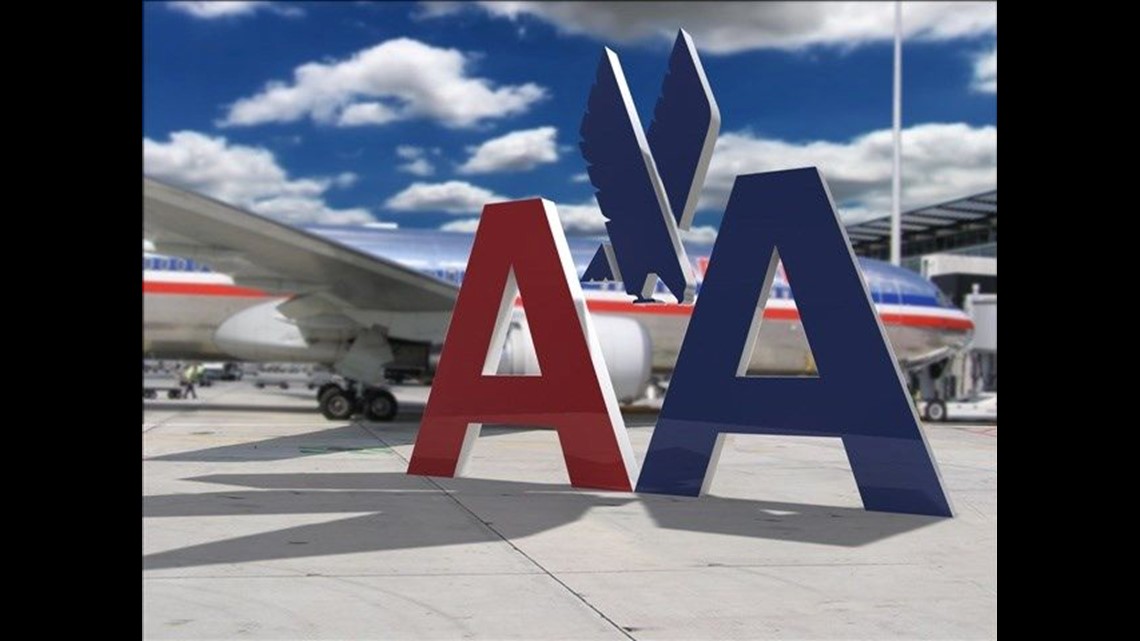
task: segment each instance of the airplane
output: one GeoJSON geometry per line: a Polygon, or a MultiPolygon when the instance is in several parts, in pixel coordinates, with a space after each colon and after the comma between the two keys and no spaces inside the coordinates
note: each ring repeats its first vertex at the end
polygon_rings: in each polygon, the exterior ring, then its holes
{"type": "MultiPolygon", "coordinates": [[[[318,390],[319,408],[329,420],[343,420],[361,411],[369,420],[389,420],[396,414],[396,400],[384,387],[386,376],[398,371],[429,372],[438,356],[473,241],[472,233],[397,229],[381,226],[310,225],[299,229],[144,176],[143,349],[145,357],[213,360],[230,357],[252,361],[291,361],[327,364],[351,383],[347,388],[331,383],[318,390]]],[[[660,282],[656,294],[661,304],[634,304],[620,282],[581,283],[618,399],[626,401],[642,397],[654,374],[667,374],[674,365],[693,308],[675,302],[660,282]]],[[[974,325],[935,285],[912,271],[860,257],[859,266],[896,358],[904,369],[914,369],[945,360],[968,345],[974,325]]],[[[815,375],[815,367],[786,275],[779,269],[767,303],[748,374],[815,375]]],[[[538,360],[519,301],[500,364],[500,375],[539,374],[538,360]]],[[[580,276],[600,244],[597,237],[569,237],[569,247],[580,276]]],[[[688,241],[684,243],[700,287],[713,245],[688,241]]]]}

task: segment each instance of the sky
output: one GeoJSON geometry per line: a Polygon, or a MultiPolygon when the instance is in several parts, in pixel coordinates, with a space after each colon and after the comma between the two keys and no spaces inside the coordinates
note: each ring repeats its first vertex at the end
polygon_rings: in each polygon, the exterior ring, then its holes
{"type": "MultiPolygon", "coordinates": [[[[846,221],[888,215],[891,203],[893,3],[624,2],[151,2],[143,3],[143,157],[145,174],[292,224],[385,222],[405,227],[473,232],[484,203],[539,196],[553,200],[569,234],[598,234],[605,228],[578,147],[578,131],[603,46],[618,53],[643,125],[648,127],[678,28],[691,33],[721,114],[721,129],[691,232],[692,238],[713,239],[736,174],[818,165],[846,221]]],[[[997,56],[995,3],[903,3],[903,210],[925,206],[997,188],[997,56]]]]}

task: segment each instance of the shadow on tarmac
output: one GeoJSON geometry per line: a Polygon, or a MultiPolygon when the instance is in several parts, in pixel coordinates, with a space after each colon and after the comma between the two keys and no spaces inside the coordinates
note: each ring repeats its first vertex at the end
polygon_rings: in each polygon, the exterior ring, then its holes
{"type": "MultiPolygon", "coordinates": [[[[405,416],[401,414],[395,422],[376,422],[358,421],[320,430],[250,442],[161,455],[144,458],[150,461],[207,462],[231,462],[284,460],[343,451],[384,452],[392,447],[414,444],[422,416],[405,416]],[[361,445],[363,437],[369,438],[366,445],[361,445]]],[[[480,438],[516,433],[528,430],[542,430],[548,428],[484,425],[480,433],[480,438]]],[[[626,422],[627,428],[653,426],[652,421],[645,423],[626,422]]]]}
{"type": "MultiPolygon", "coordinates": [[[[284,460],[334,452],[355,451],[374,453],[388,451],[391,447],[414,444],[419,427],[419,417],[408,418],[400,416],[398,421],[377,423],[363,421],[344,424],[322,430],[272,438],[253,442],[221,446],[149,457],[144,460],[153,461],[204,462],[232,462],[284,460]],[[362,446],[362,437],[367,439],[362,446]]],[[[531,428],[499,427],[487,425],[482,429],[480,437],[484,437],[515,433],[525,429],[544,429],[531,428]]]]}
{"type": "MultiPolygon", "coordinates": [[[[188,400],[143,400],[143,410],[156,411],[255,412],[298,413],[319,414],[319,409],[315,400],[310,406],[241,403],[226,403],[211,400],[207,403],[198,404],[195,399],[188,400]]],[[[419,420],[422,416],[425,404],[406,401],[401,401],[399,405],[400,410],[397,417],[403,420],[419,420]]]]}
{"type": "Polygon", "coordinates": [[[658,527],[673,530],[850,547],[856,547],[945,520],[940,518],[870,512],[853,508],[720,498],[713,496],[686,498],[620,493],[597,495],[563,485],[468,479],[434,479],[390,473],[216,474],[186,479],[245,488],[198,494],[144,496],[143,513],[146,518],[299,514],[357,514],[342,520],[300,526],[180,548],[144,556],[144,570],[246,562],[513,540],[560,527],[581,519],[587,511],[640,503],[658,527]]]}
{"type": "Polygon", "coordinates": [[[188,400],[171,400],[167,401],[155,400],[143,401],[143,409],[150,411],[221,411],[244,412],[268,412],[293,413],[308,413],[312,414],[319,413],[316,404],[310,407],[258,404],[247,404],[235,403],[229,404],[212,401],[207,404],[197,404],[193,398],[188,400]]]}

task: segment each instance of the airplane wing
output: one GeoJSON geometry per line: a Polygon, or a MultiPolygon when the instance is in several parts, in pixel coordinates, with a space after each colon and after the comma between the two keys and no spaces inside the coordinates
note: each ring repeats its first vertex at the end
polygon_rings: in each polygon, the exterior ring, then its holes
{"type": "Polygon", "coordinates": [[[238,285],[258,288],[271,294],[294,295],[278,309],[303,329],[331,323],[377,329],[387,337],[418,341],[441,342],[459,289],[454,285],[403,266],[221,202],[144,176],[144,234],[160,252],[199,260],[217,271],[231,274],[238,285]]]}

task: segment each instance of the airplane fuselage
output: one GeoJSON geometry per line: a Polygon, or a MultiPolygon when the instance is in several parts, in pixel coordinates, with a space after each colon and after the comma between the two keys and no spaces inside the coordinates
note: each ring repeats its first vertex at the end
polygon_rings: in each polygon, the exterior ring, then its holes
{"type": "MultiPolygon", "coordinates": [[[[245,308],[274,298],[259,290],[235,285],[232,279],[188,260],[144,253],[144,357],[219,359],[228,356],[213,343],[214,332],[226,319],[245,308]]],[[[914,273],[874,260],[860,259],[861,270],[896,357],[905,366],[915,366],[943,359],[969,342],[973,326],[966,313],[953,307],[933,284],[914,273]]],[[[312,226],[309,231],[457,285],[462,281],[472,240],[471,234],[422,230],[396,230],[346,226],[312,226]]],[[[692,306],[680,305],[660,287],[656,296],[661,303],[634,304],[620,283],[583,283],[588,307],[593,314],[622,316],[635,319],[648,331],[652,341],[653,368],[659,371],[673,368],[690,318],[692,306]]],[[[812,373],[815,367],[788,282],[781,268],[774,282],[749,370],[770,373],[812,373]]],[[[570,238],[570,249],[580,275],[600,242],[595,238],[570,238]]],[[[685,243],[697,277],[697,295],[712,248],[711,244],[685,243]]]]}

